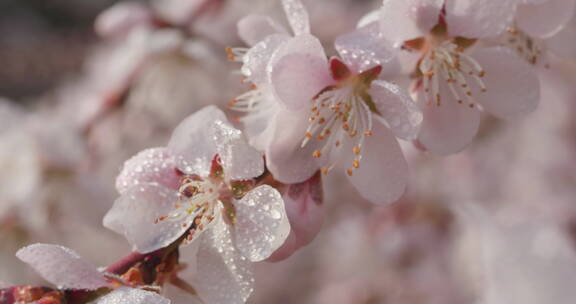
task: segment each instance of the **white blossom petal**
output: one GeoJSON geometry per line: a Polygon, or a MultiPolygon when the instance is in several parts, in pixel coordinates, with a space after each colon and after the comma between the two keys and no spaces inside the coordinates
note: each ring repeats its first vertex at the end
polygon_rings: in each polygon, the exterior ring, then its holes
{"type": "Polygon", "coordinates": [[[249,179],[257,177],[264,173],[264,162],[263,155],[259,151],[248,145],[244,139],[242,139],[242,143],[231,145],[226,151],[220,153],[223,161],[226,178],[233,180],[238,180],[249,179]]]}
{"type": "Polygon", "coordinates": [[[500,118],[515,118],[534,111],[538,104],[540,97],[540,84],[535,69],[526,62],[519,58],[508,49],[501,47],[487,48],[476,51],[473,56],[480,66],[485,70],[486,74],[482,79],[487,89],[487,92],[482,92],[476,87],[473,95],[486,111],[500,118]]]}
{"type": "Polygon", "coordinates": [[[172,302],[164,297],[156,293],[136,288],[121,287],[102,297],[96,301],[96,304],[169,304],[172,302]]]}
{"type": "Polygon", "coordinates": [[[313,152],[319,147],[320,141],[310,141],[304,147],[300,147],[309,124],[309,109],[296,112],[283,110],[277,114],[275,124],[274,132],[270,143],[266,151],[266,161],[267,167],[278,181],[289,184],[303,182],[312,176],[315,172],[321,168],[322,162],[327,161],[322,158],[320,160],[312,157],[313,152]]]}
{"type": "Polygon", "coordinates": [[[243,58],[243,65],[241,69],[242,74],[250,81],[256,85],[260,85],[268,81],[267,67],[274,53],[282,44],[290,39],[289,36],[280,34],[275,34],[267,37],[250,48],[243,58]]]}
{"type": "Polygon", "coordinates": [[[200,296],[206,303],[215,304],[244,304],[253,290],[254,279],[250,266],[251,264],[247,258],[241,255],[235,247],[232,240],[230,229],[220,216],[215,222],[211,229],[201,237],[197,257],[197,273],[193,285],[197,290],[200,296]]]}
{"type": "Polygon", "coordinates": [[[327,59],[320,41],[316,37],[309,35],[302,35],[291,39],[284,43],[274,54],[268,67],[268,71],[273,94],[279,102],[287,108],[293,110],[299,110],[303,107],[311,103],[311,99],[325,87],[332,82],[327,59]]]}
{"type": "MultiPolygon", "coordinates": [[[[404,194],[408,178],[408,166],[401,149],[396,139],[387,127],[378,123],[373,126],[373,135],[366,137],[362,150],[362,158],[359,167],[353,170],[352,176],[348,176],[351,182],[357,190],[360,195],[373,203],[380,204],[390,203],[398,200],[404,194]]],[[[348,163],[352,164],[352,159],[355,155],[348,153],[349,156],[348,163]]]]}
{"type": "Polygon", "coordinates": [[[493,37],[498,35],[511,25],[515,14],[517,0],[446,0],[445,8],[446,10],[446,19],[449,35],[454,37],[459,36],[469,38],[480,38],[493,37]]]}
{"type": "Polygon", "coordinates": [[[144,4],[137,2],[119,2],[98,15],[95,21],[95,30],[100,36],[105,37],[121,36],[127,34],[134,26],[146,25],[152,21],[152,13],[144,4]]]}
{"type": "Polygon", "coordinates": [[[191,225],[193,219],[186,217],[172,220],[171,218],[155,223],[155,220],[162,216],[167,216],[170,212],[174,210],[174,205],[178,200],[178,196],[176,190],[171,190],[157,184],[143,184],[129,189],[120,197],[115,202],[113,206],[106,215],[103,220],[104,226],[118,233],[123,234],[136,252],[147,253],[165,247],[180,237],[191,225]]]}
{"type": "Polygon", "coordinates": [[[254,45],[263,40],[267,37],[274,34],[288,34],[286,30],[272,19],[268,16],[254,15],[248,15],[240,20],[237,25],[239,37],[247,44],[251,46],[254,45]]]}
{"type": "Polygon", "coordinates": [[[574,17],[572,22],[557,34],[546,41],[546,45],[551,52],[556,55],[564,58],[573,60],[576,59],[576,21],[574,17]]]}
{"type": "Polygon", "coordinates": [[[263,160],[261,154],[249,146],[242,133],[231,125],[222,111],[214,106],[207,106],[184,120],[174,131],[168,145],[168,151],[177,157],[176,161],[179,169],[186,173],[204,176],[209,175],[212,160],[216,154],[220,154],[227,179],[248,179],[261,175],[264,169],[263,160]]]}
{"type": "Polygon", "coordinates": [[[77,253],[70,249],[62,246],[36,243],[20,249],[16,254],[18,258],[32,267],[44,278],[58,287],[64,289],[85,289],[92,290],[109,285],[103,276],[94,265],[80,257],[77,253]]]}
{"type": "Polygon", "coordinates": [[[325,88],[333,82],[330,76],[329,69],[325,58],[313,56],[306,54],[292,54],[283,57],[274,67],[271,76],[271,83],[273,87],[275,96],[286,108],[296,111],[307,108],[312,104],[312,99],[325,88]]]}
{"type": "Polygon", "coordinates": [[[438,22],[444,0],[384,0],[383,5],[380,10],[380,25],[381,31],[384,37],[396,46],[399,46],[406,41],[425,36],[438,22]]]}
{"type": "Polygon", "coordinates": [[[480,122],[480,112],[476,109],[471,109],[465,104],[460,104],[453,98],[448,89],[441,85],[441,89],[440,93],[442,97],[442,104],[439,106],[433,103],[429,104],[422,100],[418,102],[422,105],[423,114],[424,118],[418,140],[427,149],[435,154],[446,155],[458,152],[465,148],[472,140],[477,133],[480,122]]]}
{"type": "Polygon", "coordinates": [[[399,86],[385,81],[378,80],[373,82],[369,91],[370,95],[377,109],[389,128],[396,137],[407,140],[414,140],[418,135],[423,118],[422,112],[416,103],[412,99],[406,91],[399,86]]]}
{"type": "Polygon", "coordinates": [[[310,28],[308,12],[300,0],[282,0],[282,4],[286,15],[290,25],[295,35],[310,34],[310,28]]]}
{"type": "Polygon", "coordinates": [[[357,29],[361,28],[377,23],[380,19],[380,11],[378,10],[374,10],[370,12],[361,17],[357,24],[357,29]]]}
{"type": "Polygon", "coordinates": [[[125,162],[121,171],[116,180],[116,189],[120,194],[124,194],[131,187],[147,183],[158,183],[168,188],[175,189],[178,187],[179,178],[176,172],[176,166],[174,158],[167,152],[165,148],[151,148],[142,151],[125,162]]]}
{"type": "Polygon", "coordinates": [[[235,202],[236,212],[236,221],[234,227],[234,233],[235,243],[240,252],[246,257],[253,262],[261,261],[267,258],[277,249],[283,244],[290,231],[290,227],[284,206],[283,198],[277,190],[267,185],[262,185],[250,191],[241,199],[235,202]]]}
{"type": "Polygon", "coordinates": [[[399,64],[392,48],[386,40],[371,31],[362,30],[358,30],[353,32],[338,36],[335,42],[335,47],[338,52],[350,70],[356,73],[360,73],[380,65],[385,71],[389,72],[390,70],[395,71],[399,71],[399,64]]]}
{"type": "Polygon", "coordinates": [[[176,161],[179,169],[186,173],[193,174],[197,174],[201,176],[209,176],[211,161],[218,152],[218,148],[213,135],[213,126],[215,122],[220,122],[227,121],[224,113],[215,106],[207,106],[186,118],[177,126],[173,132],[167,147],[167,151],[171,154],[177,157],[176,161]]]}
{"type": "Polygon", "coordinates": [[[566,24],[573,18],[576,1],[574,0],[549,0],[540,4],[527,4],[518,6],[518,10],[516,18],[516,25],[530,36],[541,38],[548,38],[553,36],[563,29],[566,24]]]}

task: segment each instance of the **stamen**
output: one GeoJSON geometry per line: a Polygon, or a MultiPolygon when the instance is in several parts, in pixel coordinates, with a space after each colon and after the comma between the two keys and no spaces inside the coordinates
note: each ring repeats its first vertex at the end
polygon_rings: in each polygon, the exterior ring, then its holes
{"type": "Polygon", "coordinates": [[[440,93],[440,77],[444,81],[449,92],[459,105],[466,103],[470,108],[474,108],[476,103],[474,99],[471,83],[472,81],[475,87],[479,88],[480,92],[486,92],[487,89],[482,78],[486,73],[475,59],[464,52],[464,49],[449,41],[445,41],[427,54],[425,55],[420,63],[419,68],[422,74],[422,82],[423,90],[426,96],[427,104],[434,104],[437,106],[442,106],[442,97],[440,93]]]}

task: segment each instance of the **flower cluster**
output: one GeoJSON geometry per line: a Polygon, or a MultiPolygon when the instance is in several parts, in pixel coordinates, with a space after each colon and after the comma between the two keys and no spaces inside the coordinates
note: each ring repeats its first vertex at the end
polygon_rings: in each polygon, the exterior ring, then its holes
{"type": "MultiPolygon", "coordinates": [[[[22,288],[10,292],[15,301],[42,303],[171,303],[162,287],[169,282],[205,304],[246,304],[254,288],[253,263],[284,260],[313,241],[321,229],[324,212],[322,178],[341,172],[361,197],[375,204],[386,205],[400,200],[412,180],[406,151],[412,145],[421,152],[444,156],[463,151],[476,137],[485,114],[514,122],[536,110],[541,98],[540,70],[551,69],[551,56],[569,57],[575,42],[566,40],[576,5],[576,0],[383,0],[382,5],[364,16],[354,28],[328,43],[315,36],[306,7],[298,0],[280,0],[290,28],[265,15],[247,15],[238,22],[238,34],[248,47],[227,48],[228,59],[239,63],[242,79],[250,88],[230,101],[229,109],[239,120],[229,120],[225,112],[211,104],[185,118],[173,131],[166,146],[145,149],[125,162],[114,184],[119,196],[103,218],[103,226],[125,237],[135,253],[105,269],[99,269],[68,248],[40,243],[22,248],[16,255],[57,287],[39,290],[22,288]],[[193,273],[191,280],[181,279],[187,270],[193,273]]],[[[189,26],[159,15],[144,4],[118,5],[98,18],[97,29],[100,35],[126,41],[129,56],[112,86],[104,89],[118,104],[144,63],[160,54],[185,53],[195,32],[189,26]]],[[[193,16],[202,10],[202,4],[181,14],[193,16]]],[[[416,231],[403,232],[420,244],[416,231]]],[[[424,216],[439,216],[427,209],[424,216]]],[[[418,211],[405,212],[417,219],[418,211]]]]}

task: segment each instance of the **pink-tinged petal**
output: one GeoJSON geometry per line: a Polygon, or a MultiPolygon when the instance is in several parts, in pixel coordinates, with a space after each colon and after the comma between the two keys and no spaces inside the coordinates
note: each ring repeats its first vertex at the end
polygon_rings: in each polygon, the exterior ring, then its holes
{"type": "Polygon", "coordinates": [[[240,20],[237,25],[239,37],[248,45],[252,46],[263,40],[267,37],[274,34],[288,34],[286,30],[269,17],[265,16],[257,15],[248,15],[240,20]]]}
{"type": "Polygon", "coordinates": [[[271,80],[276,98],[287,108],[296,111],[308,108],[312,103],[312,99],[332,82],[328,65],[327,64],[325,58],[317,57],[306,54],[292,54],[283,57],[274,67],[271,74],[271,80]]]}
{"type": "Polygon", "coordinates": [[[177,126],[173,132],[167,147],[168,153],[175,156],[177,165],[180,170],[186,173],[193,174],[197,174],[201,176],[208,176],[210,169],[210,165],[213,158],[218,152],[217,142],[214,141],[213,134],[214,130],[213,125],[217,122],[227,121],[224,113],[215,106],[208,106],[187,117],[177,126]]]}
{"type": "Polygon", "coordinates": [[[180,177],[176,174],[176,164],[174,158],[167,152],[165,148],[151,148],[142,151],[125,162],[121,171],[116,180],[116,188],[119,193],[124,194],[130,188],[137,185],[148,183],[157,183],[171,189],[177,189],[179,184],[180,177]]]}
{"type": "Polygon", "coordinates": [[[384,38],[391,42],[396,46],[399,46],[406,41],[424,36],[438,23],[440,14],[444,0],[384,0],[383,5],[380,10],[380,28],[384,38]]]}
{"type": "Polygon", "coordinates": [[[176,219],[168,218],[159,222],[155,221],[162,216],[166,216],[175,209],[174,204],[178,202],[178,196],[176,191],[169,189],[157,184],[143,184],[129,189],[119,198],[115,202],[113,206],[106,215],[103,220],[104,226],[124,236],[136,251],[143,253],[147,253],[158,249],[167,246],[178,238],[189,228],[192,221],[191,215],[176,219]]]}
{"type": "Polygon", "coordinates": [[[433,103],[428,104],[424,101],[421,102],[423,111],[424,118],[418,140],[420,144],[433,153],[441,155],[446,155],[458,152],[465,148],[472,140],[477,133],[480,121],[480,113],[477,109],[469,108],[469,106],[464,104],[458,104],[447,89],[441,86],[442,103],[439,107],[433,103]]]}
{"type": "Polygon", "coordinates": [[[304,35],[297,36],[289,39],[279,47],[273,55],[269,63],[269,67],[267,69],[271,72],[276,64],[285,56],[292,54],[306,54],[315,57],[324,58],[327,63],[325,51],[319,39],[312,35],[306,34],[304,35]]]}
{"type": "Polygon", "coordinates": [[[576,0],[549,0],[540,4],[527,4],[518,6],[518,9],[516,19],[516,24],[521,30],[534,37],[545,38],[551,37],[558,33],[573,17],[576,4],[576,0]]]}
{"type": "Polygon", "coordinates": [[[288,236],[283,244],[265,261],[270,262],[278,262],[286,259],[293,255],[300,247],[297,244],[296,236],[293,229],[291,230],[288,236]]]}
{"type": "Polygon", "coordinates": [[[280,34],[275,34],[265,38],[249,49],[243,58],[243,65],[241,71],[243,75],[247,78],[247,80],[257,85],[263,84],[268,81],[268,77],[266,69],[275,51],[285,42],[289,39],[289,36],[280,34]]]}
{"type": "Polygon", "coordinates": [[[211,230],[204,234],[200,241],[197,257],[197,274],[193,283],[194,286],[205,303],[218,304],[244,304],[252,292],[254,281],[252,272],[250,268],[251,264],[248,259],[240,254],[233,244],[231,233],[229,226],[219,216],[211,230]]]}
{"type": "Polygon", "coordinates": [[[226,120],[213,122],[213,128],[212,137],[215,143],[217,143],[218,153],[220,157],[226,178],[229,180],[237,180],[250,179],[261,175],[264,171],[264,164],[263,155],[248,144],[240,130],[236,129],[226,120]]]}
{"type": "Polygon", "coordinates": [[[267,167],[278,181],[288,184],[300,183],[312,177],[315,172],[321,168],[323,159],[318,160],[312,156],[314,151],[319,147],[316,145],[319,141],[310,141],[303,147],[301,147],[305,134],[309,124],[309,118],[310,111],[308,109],[300,111],[288,111],[284,110],[278,113],[276,117],[274,132],[270,143],[266,151],[266,157],[267,167]]]}
{"type": "Polygon", "coordinates": [[[32,267],[46,280],[63,289],[85,289],[92,290],[109,285],[101,272],[91,263],[81,258],[77,253],[70,249],[62,246],[37,243],[20,249],[16,254],[18,258],[32,267]]]}
{"type": "Polygon", "coordinates": [[[232,180],[241,180],[254,178],[259,176],[264,173],[264,163],[263,154],[252,147],[243,138],[230,145],[220,152],[226,178],[232,180]]]}
{"type": "Polygon", "coordinates": [[[295,35],[310,34],[310,28],[308,12],[300,0],[282,0],[282,4],[286,15],[290,25],[295,35]]]}
{"type": "Polygon", "coordinates": [[[253,111],[242,117],[243,126],[244,126],[243,130],[249,140],[250,145],[251,145],[259,151],[264,152],[271,140],[273,135],[275,118],[280,108],[279,104],[273,100],[271,96],[265,96],[266,100],[261,105],[258,111],[253,111]]]}
{"type": "Polygon", "coordinates": [[[250,191],[241,199],[235,202],[236,212],[236,221],[233,229],[236,246],[243,255],[253,262],[261,261],[267,258],[284,243],[290,231],[290,226],[284,206],[284,202],[280,193],[275,189],[267,185],[262,185],[250,191]]]}
{"type": "Polygon", "coordinates": [[[184,120],[174,131],[167,148],[170,154],[175,155],[178,167],[182,172],[204,176],[208,176],[211,162],[216,153],[220,155],[227,179],[248,179],[261,175],[264,169],[262,155],[257,151],[249,146],[242,133],[231,125],[222,111],[214,106],[207,106],[184,120]]]}
{"type": "Polygon", "coordinates": [[[407,140],[412,140],[417,138],[423,118],[422,112],[418,106],[404,89],[397,85],[384,81],[379,80],[372,82],[369,92],[375,105],[381,116],[394,135],[399,138],[407,140]]]}
{"type": "MultiPolygon", "coordinates": [[[[387,127],[381,124],[376,123],[373,129],[373,135],[366,137],[362,150],[362,158],[358,168],[354,169],[349,179],[362,197],[374,203],[379,204],[391,203],[396,201],[404,194],[408,178],[408,166],[401,149],[396,139],[387,127]]],[[[346,153],[350,156],[349,163],[351,166],[353,153],[346,153]]]]}
{"type": "Polygon", "coordinates": [[[283,196],[285,206],[291,229],[289,236],[281,247],[272,254],[268,260],[274,262],[286,259],[294,253],[298,249],[311,243],[312,241],[320,231],[322,226],[324,216],[322,183],[319,171],[313,177],[302,183],[288,185],[283,196]]]}
{"type": "Polygon", "coordinates": [[[478,38],[493,37],[498,35],[511,25],[515,14],[517,0],[446,0],[446,20],[448,27],[449,36],[459,36],[469,38],[478,38]]]}
{"type": "Polygon", "coordinates": [[[158,294],[153,292],[135,288],[121,287],[102,297],[96,301],[96,304],[169,304],[172,302],[164,297],[158,294]]]}
{"type": "Polygon", "coordinates": [[[509,48],[496,47],[494,48],[487,48],[479,50],[473,54],[474,58],[485,71],[485,75],[482,79],[487,89],[486,92],[475,91],[476,100],[481,104],[486,111],[500,118],[515,118],[531,112],[535,110],[538,104],[540,97],[540,87],[538,78],[535,69],[526,62],[515,55],[509,48]]]}
{"type": "Polygon", "coordinates": [[[375,34],[371,31],[358,30],[353,32],[338,36],[335,42],[335,47],[338,52],[344,61],[352,71],[358,74],[377,66],[381,66],[383,70],[387,70],[399,71],[399,65],[396,59],[392,46],[387,43],[382,37],[375,34]]]}
{"type": "Polygon", "coordinates": [[[572,60],[576,59],[576,19],[557,34],[546,41],[547,46],[550,51],[554,54],[563,58],[572,60]]]}
{"type": "Polygon", "coordinates": [[[361,17],[357,24],[357,28],[361,28],[372,25],[373,24],[377,24],[380,18],[380,11],[378,10],[374,10],[361,17]]]}
{"type": "Polygon", "coordinates": [[[95,26],[95,30],[100,36],[104,37],[125,36],[133,27],[150,24],[152,21],[152,15],[150,11],[144,4],[137,2],[121,2],[109,8],[96,17],[95,26]]]}
{"type": "Polygon", "coordinates": [[[326,86],[332,83],[325,53],[321,43],[317,38],[311,35],[302,35],[291,39],[282,44],[274,54],[267,68],[269,75],[269,82],[271,83],[273,96],[283,105],[289,109],[294,110],[298,110],[316,94],[326,86]],[[297,90],[293,89],[297,86],[297,90]]]}

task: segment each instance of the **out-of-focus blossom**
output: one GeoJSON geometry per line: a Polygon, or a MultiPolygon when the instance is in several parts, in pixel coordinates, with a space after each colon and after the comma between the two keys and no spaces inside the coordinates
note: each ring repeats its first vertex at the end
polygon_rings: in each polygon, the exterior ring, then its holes
{"type": "Polygon", "coordinates": [[[223,113],[215,107],[207,107],[184,120],[175,130],[167,147],[145,150],[127,162],[117,181],[117,188],[121,195],[103,221],[105,226],[125,236],[135,249],[141,252],[148,252],[167,246],[183,236],[190,242],[196,241],[200,243],[197,255],[198,281],[195,285],[203,298],[212,303],[243,303],[251,293],[253,281],[249,267],[249,261],[260,261],[266,259],[285,241],[290,229],[282,198],[278,191],[267,185],[254,187],[251,179],[263,174],[263,160],[261,154],[251,148],[244,140],[242,133],[231,126],[223,113]]]}
{"type": "Polygon", "coordinates": [[[576,265],[576,252],[567,234],[560,229],[556,223],[537,218],[523,219],[516,214],[491,215],[478,206],[464,205],[456,208],[461,227],[458,256],[465,272],[471,280],[473,288],[482,303],[493,304],[505,304],[528,303],[532,304],[555,303],[573,303],[576,293],[572,285],[576,275],[572,270],[576,265]]]}
{"type": "Polygon", "coordinates": [[[380,30],[385,37],[404,50],[419,54],[416,61],[412,61],[410,66],[414,76],[413,93],[424,114],[424,119],[418,140],[421,145],[432,152],[443,155],[460,151],[469,144],[477,133],[480,121],[480,109],[502,119],[512,119],[533,111],[537,106],[539,99],[539,86],[537,76],[528,64],[524,62],[508,49],[501,47],[492,47],[484,48],[476,44],[477,39],[497,36],[509,26],[514,13],[516,1],[496,1],[492,0],[472,1],[409,1],[387,0],[381,9],[380,20],[380,30]]]}
{"type": "Polygon", "coordinates": [[[1,172],[0,179],[0,218],[6,215],[9,210],[20,205],[27,205],[33,197],[33,191],[39,186],[41,177],[41,170],[40,159],[38,153],[38,146],[32,133],[24,127],[23,123],[27,118],[24,111],[6,100],[0,100],[0,168],[1,172]]]}
{"type": "Polygon", "coordinates": [[[514,51],[518,56],[524,59],[531,64],[549,67],[551,54],[568,59],[575,59],[572,35],[573,37],[575,32],[574,27],[570,25],[570,21],[574,19],[574,13],[576,9],[576,1],[572,0],[549,0],[545,1],[541,0],[523,0],[518,4],[515,21],[496,41],[499,44],[507,47],[514,51]]]}

